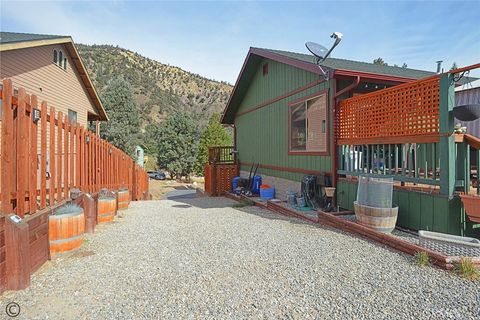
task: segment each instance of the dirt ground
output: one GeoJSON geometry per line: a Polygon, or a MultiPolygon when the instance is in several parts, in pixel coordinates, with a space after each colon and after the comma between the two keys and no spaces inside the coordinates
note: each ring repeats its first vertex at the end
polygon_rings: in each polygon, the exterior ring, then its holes
{"type": "Polygon", "coordinates": [[[149,190],[154,200],[159,200],[167,193],[171,191],[177,190],[180,188],[193,188],[197,189],[204,190],[204,177],[193,177],[190,182],[181,181],[177,180],[157,180],[149,179],[149,190]]]}

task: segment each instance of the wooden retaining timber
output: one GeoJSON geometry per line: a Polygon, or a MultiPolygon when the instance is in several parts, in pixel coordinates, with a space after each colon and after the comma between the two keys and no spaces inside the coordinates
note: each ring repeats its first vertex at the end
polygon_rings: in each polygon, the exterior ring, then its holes
{"type": "Polygon", "coordinates": [[[94,197],[89,194],[84,193],[79,195],[76,199],[73,199],[73,202],[83,208],[84,212],[85,222],[85,233],[94,233],[97,222],[97,202],[94,197]]]}
{"type": "MultiPolygon", "coordinates": [[[[401,239],[390,234],[382,233],[348,220],[340,218],[333,214],[317,210],[318,219],[313,219],[286,207],[277,204],[271,201],[267,201],[266,203],[253,200],[256,206],[268,209],[273,212],[292,217],[298,218],[310,223],[317,223],[322,224],[372,240],[393,249],[413,256],[420,252],[426,252],[431,259],[432,263],[445,270],[451,270],[455,268],[455,264],[459,262],[461,257],[456,257],[446,256],[440,253],[401,239]]],[[[243,196],[239,196],[229,193],[225,193],[224,196],[233,200],[239,201],[243,199],[253,199],[243,196]]],[[[480,258],[473,258],[472,261],[475,265],[480,266],[480,258]]]]}

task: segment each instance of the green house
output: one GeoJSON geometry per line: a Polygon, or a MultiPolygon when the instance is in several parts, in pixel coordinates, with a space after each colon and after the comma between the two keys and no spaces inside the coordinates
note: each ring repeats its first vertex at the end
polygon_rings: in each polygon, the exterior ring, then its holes
{"type": "MultiPolygon", "coordinates": [[[[234,142],[240,164],[242,174],[247,176],[253,163],[259,163],[259,171],[264,182],[275,186],[277,198],[285,199],[287,190],[299,191],[301,179],[306,175],[324,175],[337,190],[336,201],[339,206],[351,210],[356,196],[357,183],[355,179],[361,172],[344,152],[358,154],[365,147],[372,152],[369,161],[373,163],[373,157],[388,154],[391,159],[397,146],[397,157],[405,158],[404,164],[408,162],[408,155],[400,150],[398,141],[369,143],[353,146],[341,146],[335,138],[339,134],[338,111],[342,100],[434,76],[433,72],[332,58],[328,58],[321,66],[330,74],[328,81],[323,77],[312,55],[258,48],[250,48],[220,122],[233,126],[235,135],[234,142]]],[[[473,224],[466,221],[459,198],[453,196],[456,181],[451,169],[444,180],[451,184],[450,192],[414,191],[397,187],[394,192],[394,200],[400,207],[398,225],[415,230],[420,229],[458,234],[470,234],[475,232],[473,224]]],[[[414,144],[419,150],[409,163],[423,161],[426,173],[431,168],[438,172],[441,141],[428,141],[428,144],[414,144]]],[[[424,171],[416,168],[406,172],[418,172],[413,178],[399,173],[394,179],[403,185],[410,182],[427,184],[439,188],[441,178],[423,179],[419,176],[424,171]]],[[[445,89],[453,95],[453,85],[446,85],[445,89]]],[[[454,160],[450,159],[449,167],[454,168],[454,160]]],[[[367,161],[365,149],[361,160],[367,161]]],[[[447,124],[453,128],[453,118],[447,124]]],[[[356,164],[361,163],[357,155],[356,164]]]]}

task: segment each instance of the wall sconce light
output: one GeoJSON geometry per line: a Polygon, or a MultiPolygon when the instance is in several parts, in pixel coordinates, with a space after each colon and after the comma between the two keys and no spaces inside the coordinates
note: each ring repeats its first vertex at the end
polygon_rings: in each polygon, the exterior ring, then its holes
{"type": "Polygon", "coordinates": [[[86,136],[86,144],[89,144],[90,140],[90,137],[88,136],[86,136]]]}
{"type": "Polygon", "coordinates": [[[32,119],[34,123],[37,123],[40,119],[40,110],[36,108],[32,108],[32,119]]]}
{"type": "Polygon", "coordinates": [[[113,150],[112,152],[112,148],[109,149],[109,154],[112,154],[113,150]]]}

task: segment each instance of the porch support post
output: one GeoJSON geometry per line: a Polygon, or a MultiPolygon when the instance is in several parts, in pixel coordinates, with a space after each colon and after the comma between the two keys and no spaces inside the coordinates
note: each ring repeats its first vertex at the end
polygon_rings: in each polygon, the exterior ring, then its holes
{"type": "Polygon", "coordinates": [[[439,102],[440,148],[440,194],[451,197],[453,195],[455,183],[455,173],[456,169],[455,162],[455,145],[453,133],[454,131],[454,121],[453,108],[455,103],[453,74],[440,74],[439,87],[439,102]]]}

